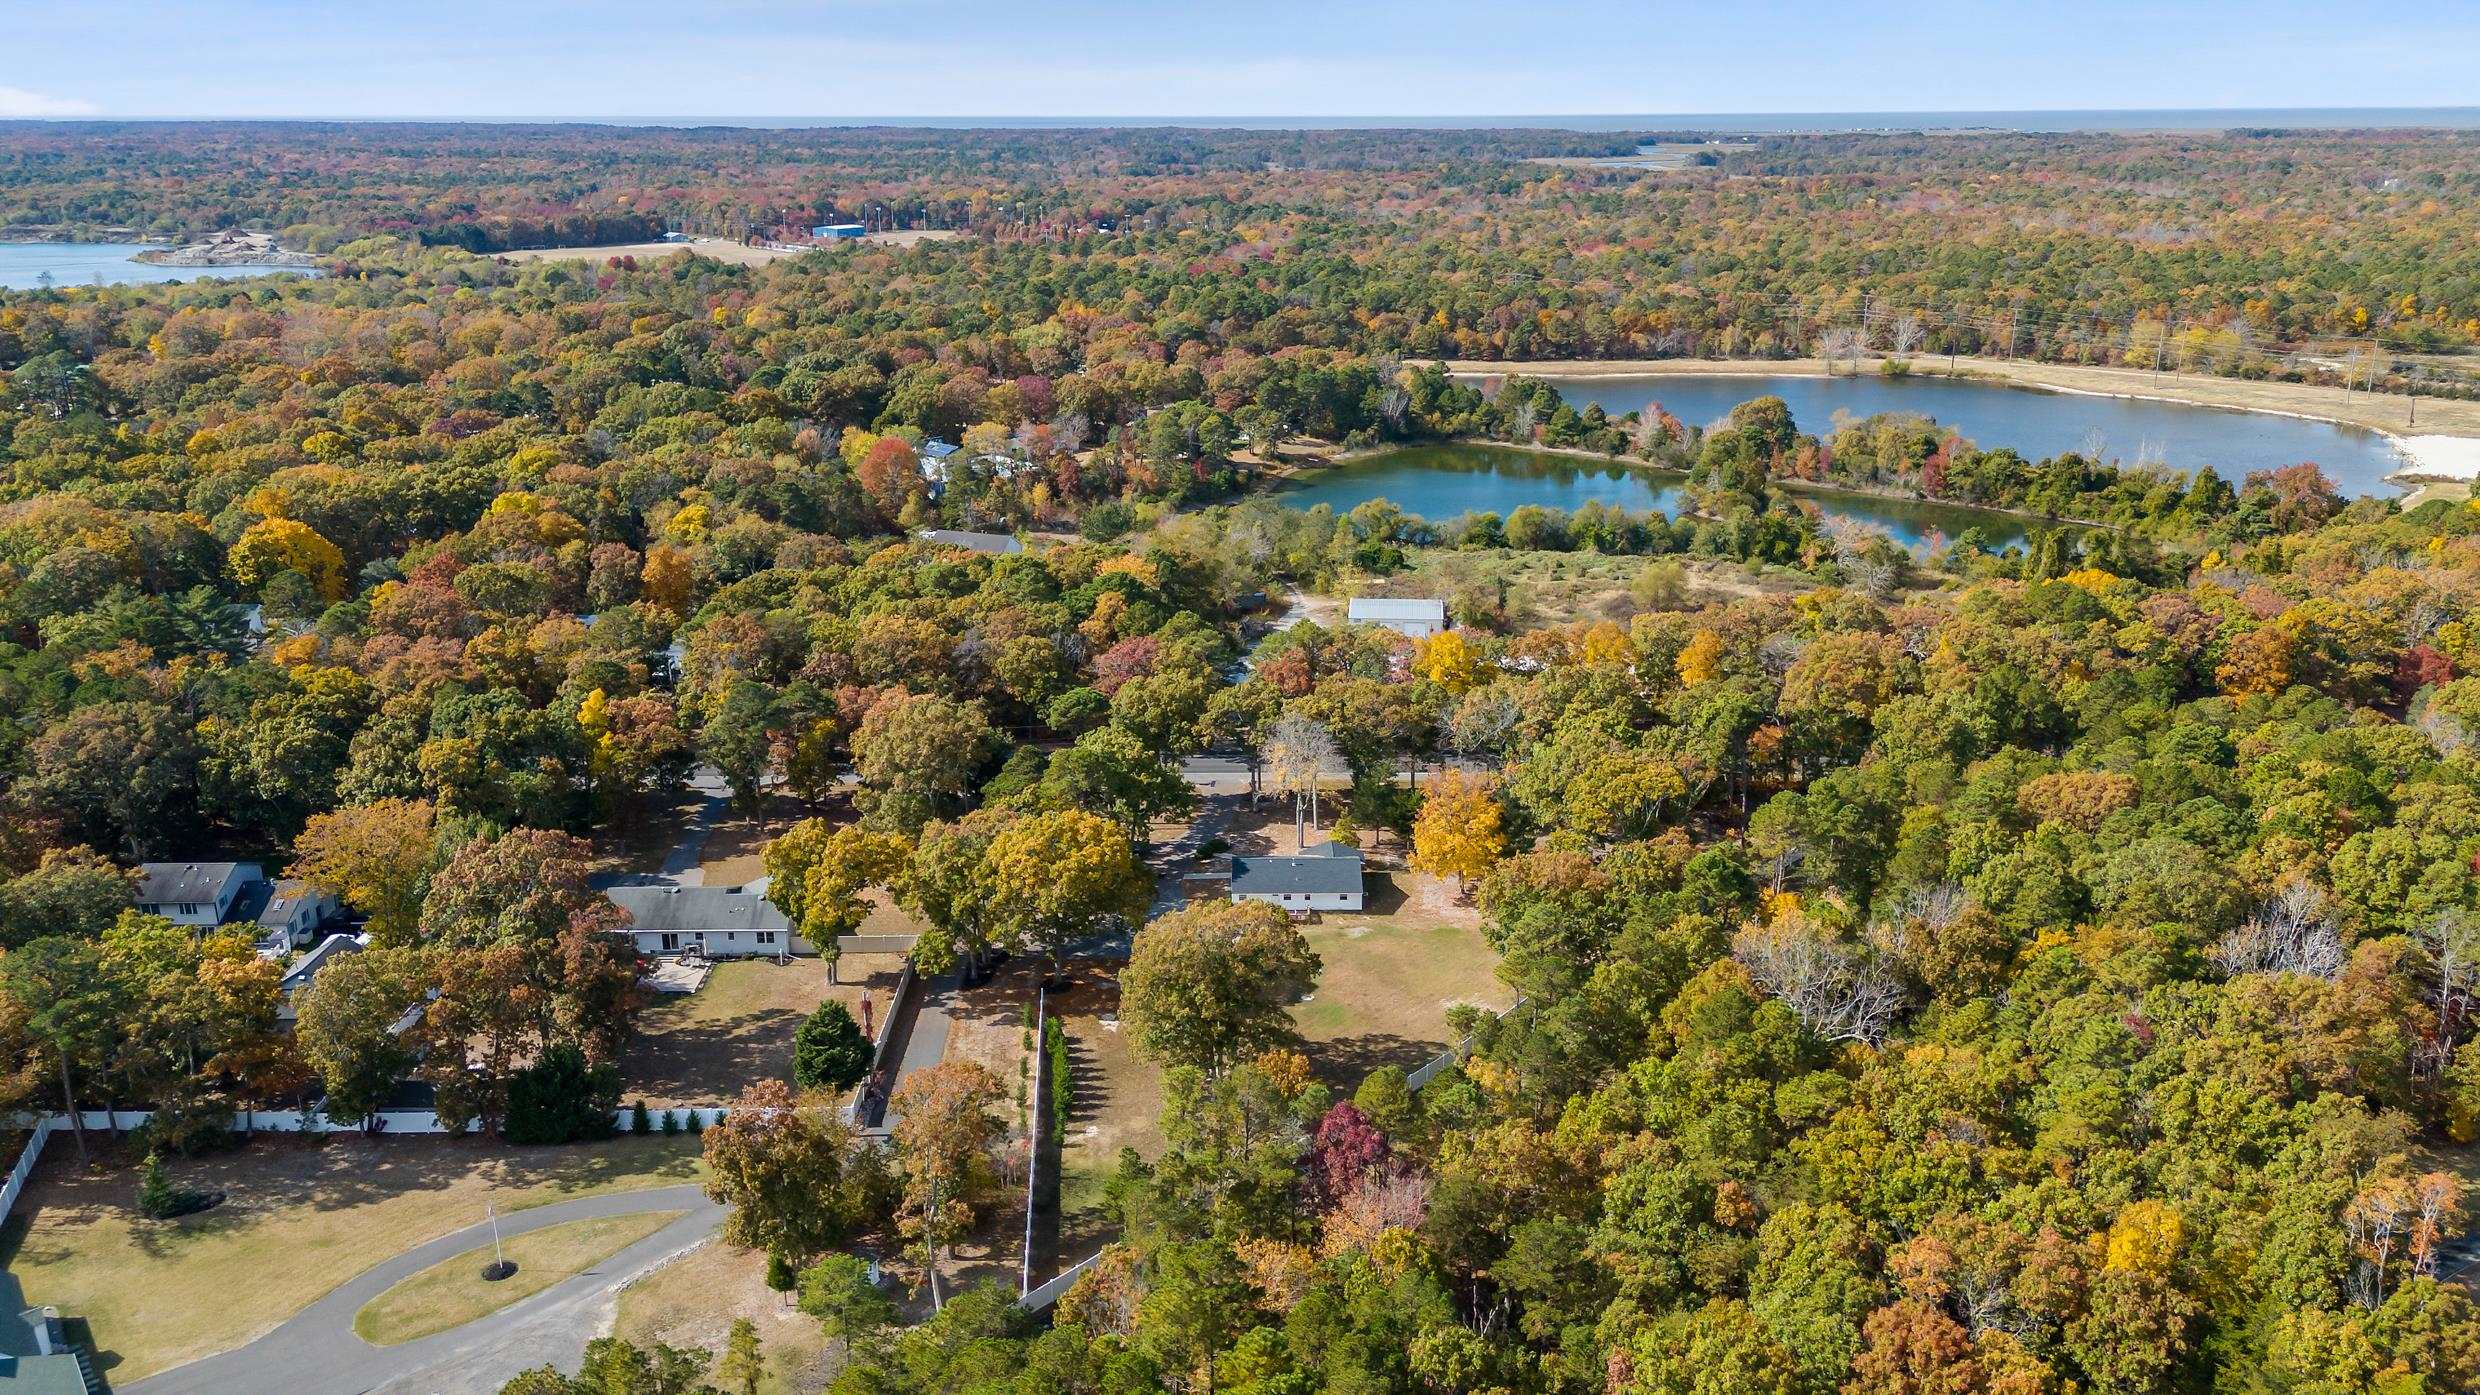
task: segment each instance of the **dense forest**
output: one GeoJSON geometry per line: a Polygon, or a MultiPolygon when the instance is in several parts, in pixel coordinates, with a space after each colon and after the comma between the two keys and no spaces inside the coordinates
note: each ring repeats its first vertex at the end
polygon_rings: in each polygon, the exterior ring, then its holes
{"type": "MultiPolygon", "coordinates": [[[[1108,1200],[1121,1239],[1039,1331],[991,1289],[899,1330],[839,1251],[894,1226],[936,1249],[940,1140],[897,1137],[895,1161],[763,1095],[707,1146],[758,1179],[727,1234],[799,1267],[800,1300],[844,1345],[840,1395],[1434,1392],[1636,1395],[2456,1391],[2480,1388],[2480,1319],[2447,1262],[2480,1115],[2480,511],[2338,498],[2311,467],[2229,480],[2072,456],[2030,462],[1903,418],[1801,424],[1768,398],[1710,424],[1579,411],[1523,376],[1477,387],[1415,358],[1799,352],[1838,326],[1896,349],[2122,358],[2150,342],[2236,372],[2286,372],[2283,344],[2331,334],[2408,351],[2467,343],[2480,313],[2470,138],[2458,135],[1769,138],[1677,172],[1526,163],[1609,153],[1611,140],[1554,133],[691,132],[0,126],[0,217],[31,225],[272,226],[321,252],[324,276],[0,293],[0,1082],[16,1103],[150,1102],[166,1150],[217,1146],[239,1112],[323,1093],[335,1118],[367,1117],[413,1071],[449,1117],[527,1139],[600,1094],[642,1004],[616,910],[590,887],[591,845],[712,764],[745,801],[771,777],[849,824],[804,824],[767,854],[779,905],[824,936],[876,885],[923,920],[929,960],[1058,947],[1146,904],[1135,846],[1193,797],[1172,763],[1210,749],[1266,771],[1346,765],[1345,817],[1472,886],[1516,1010],[1458,1013],[1472,1053],[1416,1094],[1393,1069],[1335,1094],[1246,990],[1221,1035],[1130,1022],[1167,1067],[1163,1153],[1123,1159],[1108,1200]],[[1299,512],[1252,492],[1290,447],[1473,438],[1628,457],[1688,473],[1684,512],[1413,519],[1385,505],[1299,512]],[[1529,628],[1486,585],[1452,598],[1463,627],[1417,644],[1382,630],[1247,623],[1278,585],[1341,591],[1443,552],[1666,554],[1776,584],[1696,594],[1655,568],[1624,616],[1529,628]],[[278,1027],[274,966],[131,909],[130,863],[250,855],[337,889],[372,932],[278,1027]],[[736,268],[697,258],[515,264],[468,252],[452,229],[640,217],[723,230],[873,204],[982,234],[736,268]],[[1802,485],[1872,487],[2080,522],[2015,549],[1918,552],[1820,520],[1802,485]],[[1019,532],[1032,550],[994,558],[922,539],[937,524],[1019,532]],[[1407,760],[1478,772],[1404,786],[1407,760]]],[[[1137,956],[1239,943],[1285,983],[1313,975],[1280,924],[1183,912],[1136,932],[1137,956]]],[[[704,1358],[599,1342],[585,1377],[527,1376],[534,1393],[690,1390],[704,1358]]]]}
{"type": "MultiPolygon", "coordinates": [[[[1257,316],[1252,294],[1280,306],[1286,341],[1463,358],[1798,355],[1856,340],[1899,352],[1980,353],[2465,390],[2469,375],[2422,356],[2468,347],[2480,331],[2480,263],[2465,212],[2480,192],[2470,132],[1813,135],[1716,140],[1679,169],[1593,162],[1632,149],[1640,137],[1538,131],[932,130],[618,131],[599,127],[0,124],[0,226],[67,229],[119,226],[175,236],[246,222],[323,253],[365,234],[448,240],[482,251],[645,220],[732,238],[845,217],[1055,242],[1099,232],[1167,235],[1130,246],[1170,275],[1226,284],[1206,313],[1257,316]]],[[[982,285],[968,265],[941,265],[931,274],[978,298],[982,285]]],[[[1641,139],[1695,142],[1696,133],[1642,133],[1641,139]]]]}

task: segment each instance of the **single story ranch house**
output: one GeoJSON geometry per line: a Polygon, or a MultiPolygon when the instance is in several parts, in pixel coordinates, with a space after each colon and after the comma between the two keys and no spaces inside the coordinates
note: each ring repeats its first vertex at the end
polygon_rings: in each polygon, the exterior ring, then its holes
{"type": "Polygon", "coordinates": [[[1328,911],[1358,912],[1364,908],[1363,856],[1357,848],[1330,841],[1296,855],[1232,857],[1229,895],[1232,902],[1263,901],[1293,912],[1328,911]]]}

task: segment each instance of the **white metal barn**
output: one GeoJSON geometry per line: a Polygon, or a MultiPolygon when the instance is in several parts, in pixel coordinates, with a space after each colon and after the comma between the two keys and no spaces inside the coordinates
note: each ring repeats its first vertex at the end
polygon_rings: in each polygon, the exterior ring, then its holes
{"type": "Polygon", "coordinates": [[[1423,639],[1450,627],[1443,599],[1365,597],[1352,599],[1347,607],[1347,620],[1354,624],[1370,624],[1390,629],[1414,639],[1423,639]]]}
{"type": "Polygon", "coordinates": [[[1261,900],[1291,911],[1361,911],[1364,906],[1363,856],[1357,849],[1331,841],[1293,856],[1232,857],[1229,898],[1235,903],[1261,900]]]}

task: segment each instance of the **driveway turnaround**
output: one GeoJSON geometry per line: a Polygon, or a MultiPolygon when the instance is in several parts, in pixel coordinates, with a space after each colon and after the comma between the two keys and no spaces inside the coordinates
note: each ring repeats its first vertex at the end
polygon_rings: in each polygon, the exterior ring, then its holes
{"type": "Polygon", "coordinates": [[[381,1390],[408,1395],[487,1395],[523,1369],[553,1363],[573,1371],[586,1340],[604,1334],[618,1290],[648,1271],[709,1239],[728,1209],[709,1200],[699,1186],[686,1184],[592,1196],[516,1212],[499,1220],[503,1237],[575,1220],[679,1209],[687,1214],[583,1272],[464,1326],[387,1348],[372,1346],[353,1332],[354,1317],[365,1304],[401,1280],[490,1242],[488,1223],[467,1228],[381,1262],[335,1289],[268,1333],[243,1347],[115,1387],[125,1395],[256,1395],[278,1390],[297,1395],[358,1395],[381,1390]]]}

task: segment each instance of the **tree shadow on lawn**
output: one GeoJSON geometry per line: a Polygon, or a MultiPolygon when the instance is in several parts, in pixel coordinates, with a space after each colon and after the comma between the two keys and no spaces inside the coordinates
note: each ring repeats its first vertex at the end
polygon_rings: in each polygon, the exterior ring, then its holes
{"type": "Polygon", "coordinates": [[[1348,1097],[1373,1070],[1390,1065],[1410,1070],[1437,1055],[1442,1048],[1437,1043],[1414,1040],[1395,1033],[1375,1032],[1311,1042],[1307,1048],[1313,1076],[1338,1091],[1338,1097],[1348,1097]]]}
{"type": "Polygon", "coordinates": [[[721,1102],[763,1079],[790,1080],[793,1037],[806,1015],[792,1009],[778,1008],[730,1018],[662,1025],[658,1030],[642,1033],[628,1053],[623,1090],[624,1103],[642,1098],[652,1106],[721,1102]]]}

